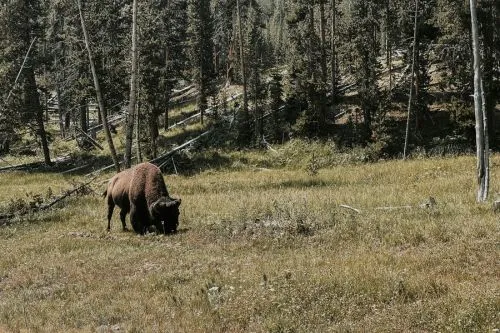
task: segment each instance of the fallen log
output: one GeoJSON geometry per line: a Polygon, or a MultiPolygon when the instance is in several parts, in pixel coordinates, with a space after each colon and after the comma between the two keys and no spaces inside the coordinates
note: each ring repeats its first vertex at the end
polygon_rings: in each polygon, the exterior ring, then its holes
{"type": "Polygon", "coordinates": [[[7,171],[20,171],[38,167],[44,165],[44,162],[31,162],[29,163],[21,164],[6,166],[0,168],[0,172],[7,171]]]}
{"type": "Polygon", "coordinates": [[[149,161],[151,163],[158,165],[160,168],[166,164],[166,162],[162,162],[162,161],[176,152],[195,142],[201,138],[211,133],[214,130],[209,130],[192,139],[184,143],[170,151],[156,158],[149,161]]]}
{"type": "MultiPolygon", "coordinates": [[[[172,129],[176,127],[184,124],[195,119],[200,117],[202,112],[198,112],[180,121],[175,123],[168,127],[168,130],[172,129]]],[[[243,94],[239,93],[226,99],[226,103],[234,100],[243,94]]],[[[205,114],[207,115],[211,114],[214,108],[214,106],[213,106],[206,109],[205,110],[205,114]]],[[[221,104],[217,104],[218,107],[221,104]]]]}
{"type": "Polygon", "coordinates": [[[176,97],[194,88],[196,86],[194,85],[189,85],[189,86],[182,88],[178,90],[174,89],[172,89],[171,95],[171,99],[172,98],[176,97]]]}
{"type": "Polygon", "coordinates": [[[89,166],[90,165],[86,164],[84,165],[83,165],[61,172],[61,174],[65,174],[77,171],[85,168],[89,166]]]}
{"type": "Polygon", "coordinates": [[[84,183],[70,190],[68,190],[61,195],[55,198],[50,202],[47,203],[25,211],[21,213],[9,213],[0,215],[0,226],[6,226],[12,224],[12,219],[17,216],[25,215],[30,213],[34,213],[46,210],[52,207],[57,203],[63,200],[87,186],[99,177],[96,176],[84,183]]]}
{"type": "MultiPolygon", "coordinates": [[[[106,166],[100,169],[96,170],[93,171],[88,174],[84,175],[87,176],[91,176],[95,174],[99,174],[100,172],[105,171],[114,167],[116,166],[113,164],[110,165],[106,166]]],[[[123,163],[123,161],[120,161],[119,164],[122,165],[123,163]]]]}
{"type": "Polygon", "coordinates": [[[77,127],[75,127],[80,133],[81,134],[85,137],[86,137],[89,142],[93,145],[101,150],[101,151],[105,149],[95,140],[81,129],[77,127]]]}

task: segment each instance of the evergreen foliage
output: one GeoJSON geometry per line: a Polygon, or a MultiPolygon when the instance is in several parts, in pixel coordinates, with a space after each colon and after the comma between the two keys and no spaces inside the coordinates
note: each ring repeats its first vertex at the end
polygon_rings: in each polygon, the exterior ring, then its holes
{"type": "MultiPolygon", "coordinates": [[[[430,144],[433,136],[468,135],[469,127],[462,120],[467,108],[472,108],[472,73],[469,8],[466,2],[454,0],[421,0],[418,15],[417,40],[413,41],[414,1],[360,0],[345,1],[335,0],[170,0],[148,1],[139,0],[138,34],[139,67],[138,98],[141,145],[147,157],[155,156],[157,149],[166,150],[164,142],[157,146],[163,123],[165,130],[172,122],[169,113],[173,92],[193,84],[197,87],[197,107],[201,112],[213,107],[217,114],[210,123],[220,127],[231,126],[232,135],[217,142],[231,142],[241,147],[255,147],[264,141],[276,143],[297,135],[313,138],[332,139],[349,146],[374,144],[382,138],[394,144],[390,150],[396,155],[399,137],[398,120],[407,112],[404,106],[410,87],[409,67],[413,42],[417,45],[414,110],[410,128],[412,146],[430,144]],[[225,102],[225,89],[243,84],[243,75],[246,81],[247,101],[225,102]],[[437,109],[451,114],[460,113],[450,119],[432,111],[437,109]],[[439,133],[438,126],[448,131],[439,133]],[[238,14],[241,20],[240,36],[238,14]]],[[[72,135],[74,126],[87,131],[102,120],[89,117],[89,105],[95,105],[92,80],[75,2],[69,0],[14,0],[0,4],[0,104],[0,142],[6,137],[17,139],[29,130],[43,146],[47,123],[42,113],[57,100],[58,131],[65,137],[72,135]],[[33,47],[28,57],[24,58],[33,39],[33,47]]],[[[131,1],[113,1],[81,0],[89,32],[105,108],[111,117],[125,110],[129,96],[130,61],[131,1]]],[[[496,148],[495,111],[500,91],[500,6],[497,1],[480,1],[478,14],[486,105],[492,148],[496,148]]],[[[203,112],[201,120],[207,119],[203,112]]]]}

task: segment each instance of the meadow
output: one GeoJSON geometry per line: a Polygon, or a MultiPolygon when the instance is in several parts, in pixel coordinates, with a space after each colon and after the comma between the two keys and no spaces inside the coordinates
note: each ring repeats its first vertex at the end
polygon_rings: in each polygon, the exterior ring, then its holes
{"type": "MultiPolygon", "coordinates": [[[[179,232],[171,236],[155,235],[138,236],[131,232],[122,232],[117,210],[113,218],[111,232],[106,232],[106,206],[101,194],[105,186],[103,182],[110,174],[102,175],[90,194],[72,196],[48,211],[17,217],[11,225],[0,228],[0,332],[409,332],[490,332],[500,328],[500,241],[499,217],[488,204],[476,204],[475,159],[471,156],[362,163],[342,163],[310,169],[290,166],[266,167],[241,157],[231,165],[186,176],[166,174],[165,179],[171,195],[182,198],[179,232]],[[432,196],[437,204],[427,204],[432,196]]],[[[44,195],[48,190],[57,193],[82,177],[55,174],[17,172],[0,174],[0,202],[5,204],[14,199],[26,200],[28,193],[44,195]]],[[[492,158],[491,198],[496,199],[500,190],[500,155],[492,158]]],[[[265,161],[267,152],[258,158],[265,161]]]]}

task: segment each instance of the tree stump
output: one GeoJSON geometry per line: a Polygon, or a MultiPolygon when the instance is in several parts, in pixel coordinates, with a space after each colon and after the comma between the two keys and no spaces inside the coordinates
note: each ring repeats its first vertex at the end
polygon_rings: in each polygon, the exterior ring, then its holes
{"type": "Polygon", "coordinates": [[[499,213],[500,211],[500,200],[496,200],[498,201],[494,201],[493,204],[493,210],[495,213],[499,213]]]}

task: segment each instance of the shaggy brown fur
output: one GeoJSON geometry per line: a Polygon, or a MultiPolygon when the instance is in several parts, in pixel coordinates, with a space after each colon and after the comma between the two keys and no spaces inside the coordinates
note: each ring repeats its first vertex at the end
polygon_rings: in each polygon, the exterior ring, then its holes
{"type": "Polygon", "coordinates": [[[169,196],[163,177],[159,168],[152,164],[148,163],[141,163],[133,168],[121,172],[113,177],[108,184],[107,197],[108,195],[108,231],[110,228],[110,221],[113,211],[114,205],[118,205],[121,209],[120,216],[124,230],[126,230],[125,221],[125,217],[129,211],[131,224],[135,232],[142,234],[151,226],[154,225],[157,232],[168,233],[176,231],[178,225],[179,207],[181,203],[181,199],[174,199],[169,196]]]}
{"type": "Polygon", "coordinates": [[[121,208],[120,215],[120,219],[122,223],[123,231],[127,230],[125,218],[128,213],[130,209],[129,198],[129,194],[128,194],[132,173],[132,169],[127,169],[117,174],[110,179],[108,183],[107,189],[104,193],[108,206],[108,225],[107,230],[110,231],[110,223],[113,212],[115,205],[121,208]]]}

